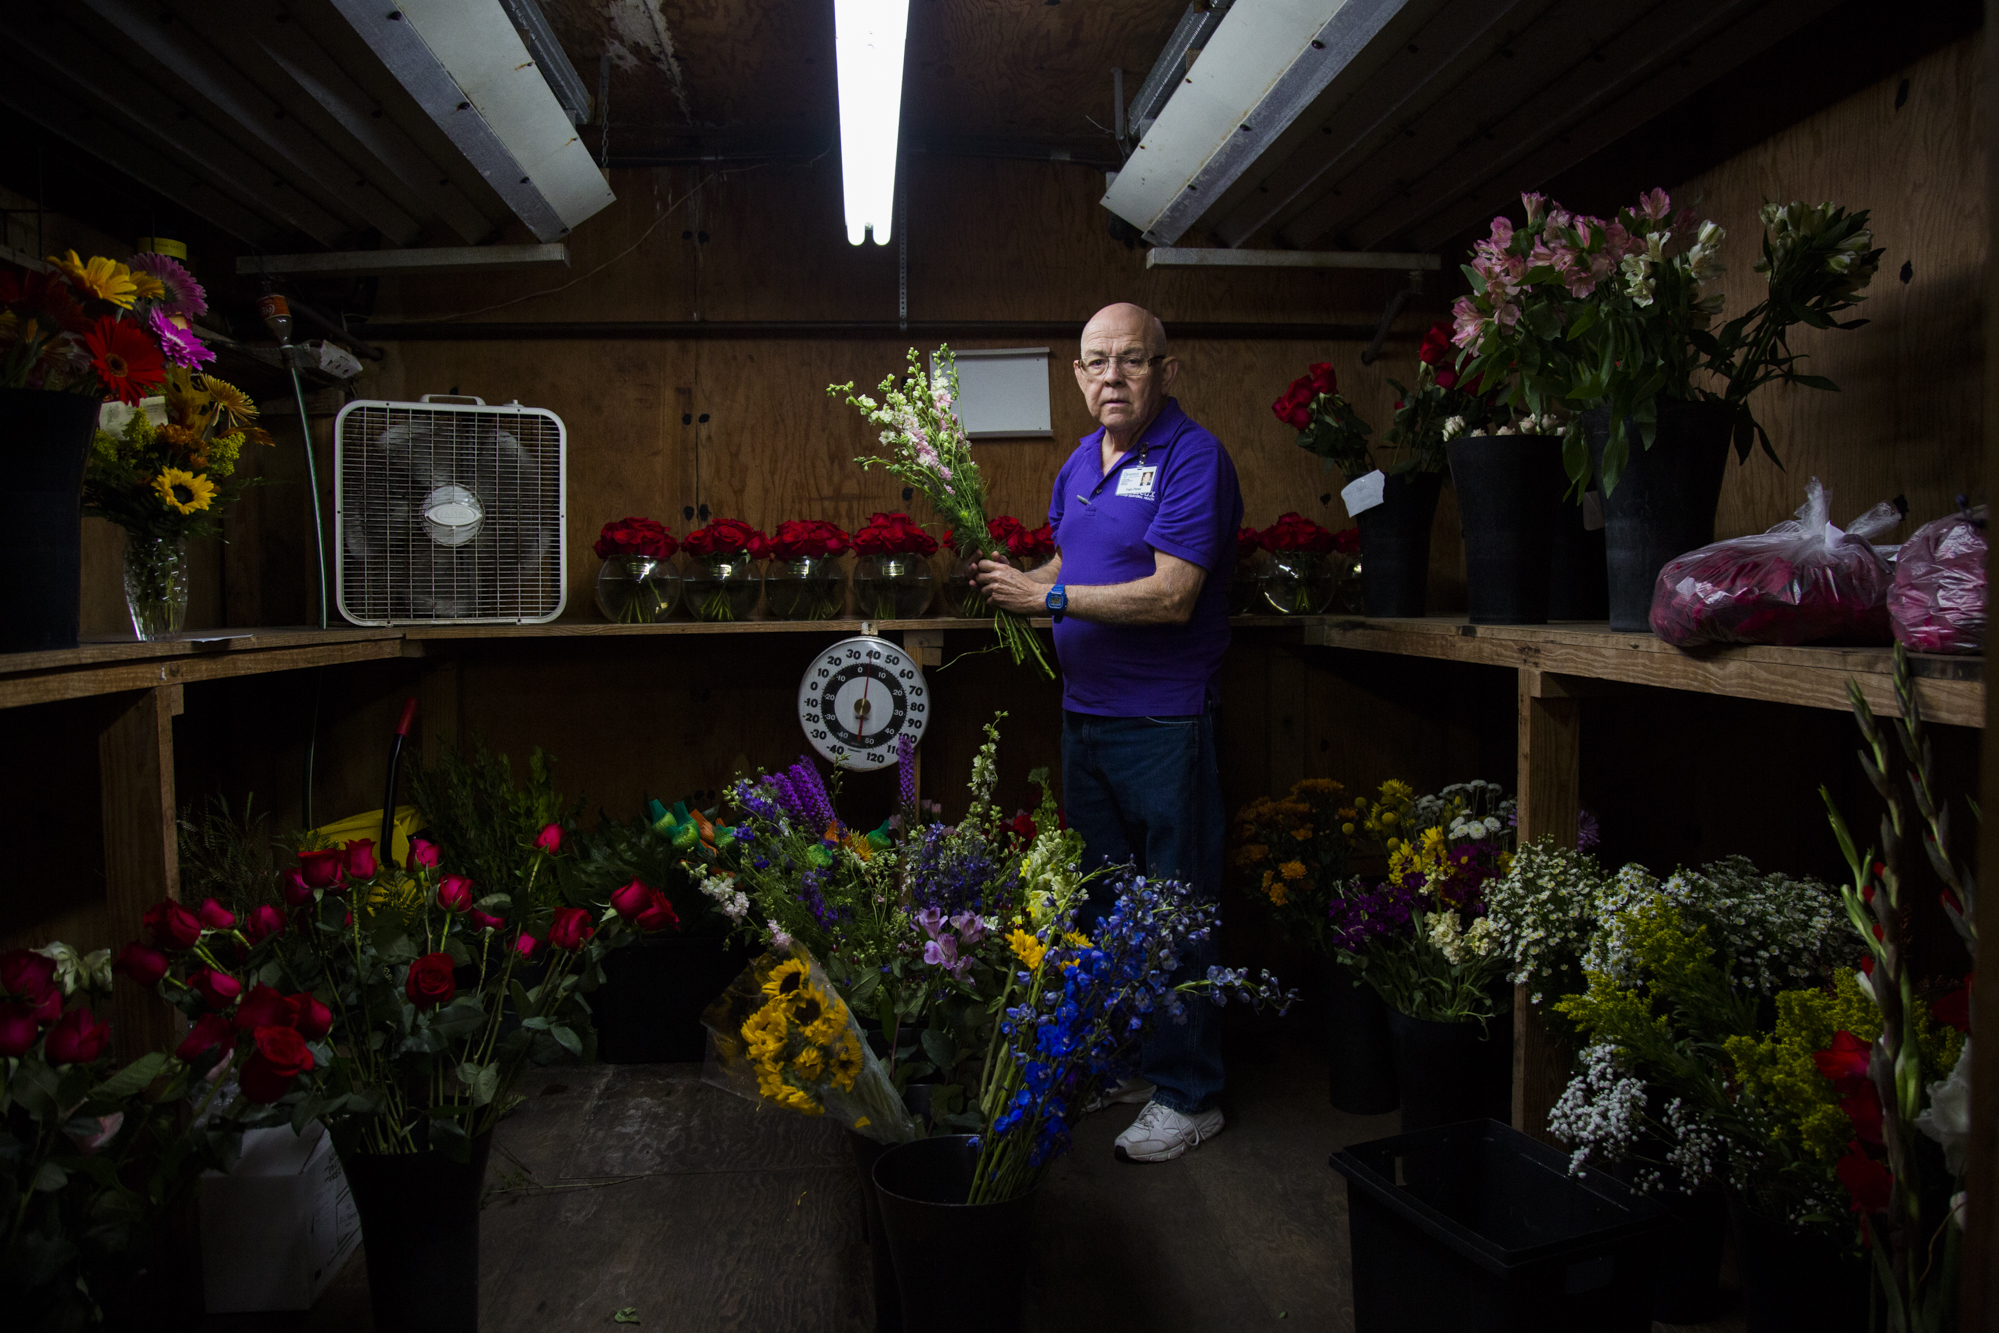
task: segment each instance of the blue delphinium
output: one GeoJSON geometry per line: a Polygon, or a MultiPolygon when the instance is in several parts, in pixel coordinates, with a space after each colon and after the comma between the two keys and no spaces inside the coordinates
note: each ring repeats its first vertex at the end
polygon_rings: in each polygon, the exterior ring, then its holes
{"type": "Polygon", "coordinates": [[[1010,899],[1017,872],[1017,864],[975,833],[938,824],[926,826],[909,855],[907,882],[913,907],[920,909],[935,908],[946,916],[984,909],[989,894],[998,889],[1002,900],[1010,899]]]}

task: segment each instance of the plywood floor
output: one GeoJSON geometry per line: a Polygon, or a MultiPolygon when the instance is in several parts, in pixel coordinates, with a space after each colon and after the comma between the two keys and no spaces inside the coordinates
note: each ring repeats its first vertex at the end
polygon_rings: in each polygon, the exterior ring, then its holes
{"type": "MultiPolygon", "coordinates": [[[[483,1226],[481,1329],[488,1333],[534,1333],[613,1328],[612,1312],[634,1306],[644,1327],[684,1333],[868,1333],[873,1321],[858,1181],[838,1127],[751,1104],[700,1082],[698,1065],[664,1065],[541,1071],[523,1089],[529,1100],[498,1131],[483,1226]]],[[[1110,1142],[1137,1110],[1122,1106],[1090,1118],[1043,1190],[1024,1326],[1028,1333],[1199,1333],[1252,1328],[1351,1331],[1344,1185],[1325,1163],[1333,1149],[1396,1132],[1396,1118],[1346,1116],[1326,1104],[1323,1064],[1310,1052],[1275,1041],[1233,1057],[1226,1132],[1178,1163],[1134,1167],[1114,1161],[1110,1142]]],[[[364,1266],[358,1256],[309,1315],[208,1318],[204,1333],[363,1333],[370,1328],[364,1266]]],[[[1701,1327],[1718,1333],[1741,1329],[1740,1320],[1701,1327]]]]}

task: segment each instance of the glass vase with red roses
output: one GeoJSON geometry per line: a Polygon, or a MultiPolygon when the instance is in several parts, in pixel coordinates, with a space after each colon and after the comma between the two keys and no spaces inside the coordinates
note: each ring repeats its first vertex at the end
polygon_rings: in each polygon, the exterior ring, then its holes
{"type": "Polygon", "coordinates": [[[821,520],[787,520],[755,551],[768,561],[764,581],[767,613],[772,619],[814,621],[835,618],[845,609],[846,578],[837,558],[852,547],[852,538],[835,524],[821,520]]]}
{"type": "Polygon", "coordinates": [[[608,621],[624,624],[651,624],[668,619],[680,598],[681,576],[670,562],[679,544],[660,523],[649,518],[634,516],[606,523],[592,549],[602,562],[595,585],[596,603],[608,621]]]}
{"type": "Polygon", "coordinates": [[[1325,559],[1335,548],[1335,535],[1317,523],[1294,512],[1286,514],[1259,536],[1268,557],[1261,584],[1265,605],[1279,615],[1316,614],[1328,608],[1334,588],[1334,572],[1325,559]]]}
{"type": "Polygon", "coordinates": [[[935,578],[928,562],[939,546],[936,540],[905,513],[873,513],[867,525],[853,535],[855,547],[860,553],[854,576],[860,614],[871,619],[908,619],[920,616],[928,609],[935,589],[935,578]]]}
{"type": "Polygon", "coordinates": [[[683,597],[686,607],[697,620],[719,622],[747,619],[761,597],[763,582],[754,562],[759,559],[767,541],[762,532],[739,520],[718,518],[689,533],[681,545],[690,560],[683,574],[683,597]]]}

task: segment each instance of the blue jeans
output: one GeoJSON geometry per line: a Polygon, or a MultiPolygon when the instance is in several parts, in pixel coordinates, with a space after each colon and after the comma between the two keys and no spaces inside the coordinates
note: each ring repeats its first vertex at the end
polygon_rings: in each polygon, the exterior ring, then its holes
{"type": "MultiPolygon", "coordinates": [[[[1147,877],[1188,881],[1203,898],[1216,898],[1223,873],[1224,811],[1220,792],[1213,709],[1200,715],[1148,718],[1107,717],[1064,710],[1061,789],[1067,821],[1085,841],[1084,870],[1106,864],[1129,864],[1147,877]]],[[[1141,1048],[1140,1073],[1158,1088],[1154,1099],[1185,1115],[1212,1107],[1223,1086],[1219,1009],[1203,997],[1187,997],[1185,1024],[1163,1018],[1141,1048]]],[[[1184,949],[1174,982],[1203,978],[1220,955],[1213,935],[1184,949]]],[[[1108,878],[1094,882],[1087,919],[1109,912],[1115,896],[1108,878]]]]}

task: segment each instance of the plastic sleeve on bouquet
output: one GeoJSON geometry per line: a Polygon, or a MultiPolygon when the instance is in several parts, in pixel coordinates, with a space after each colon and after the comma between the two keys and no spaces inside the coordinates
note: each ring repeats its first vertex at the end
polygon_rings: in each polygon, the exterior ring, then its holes
{"type": "Polygon", "coordinates": [[[1912,651],[1936,653],[1979,653],[1983,649],[1986,621],[1986,564],[1985,507],[1980,506],[1966,514],[1954,514],[1924,525],[1904,543],[1898,558],[1888,604],[1895,638],[1912,651]]]}
{"type": "Polygon", "coordinates": [[[1796,516],[1762,533],[1715,543],[1668,561],[1656,582],[1649,623],[1658,638],[1680,647],[1729,643],[1791,645],[1830,641],[1852,644],[1889,643],[1888,595],[1894,576],[1871,542],[1886,536],[1901,519],[1893,504],[1879,503],[1842,531],[1829,522],[1829,496],[1815,477],[1796,516]]]}
{"type": "Polygon", "coordinates": [[[890,1144],[914,1140],[922,1134],[851,1014],[816,960],[801,946],[794,945],[789,956],[768,953],[755,960],[701,1015],[710,1035],[703,1080],[749,1099],[771,1103],[813,1116],[829,1115],[864,1137],[890,1144]]]}

